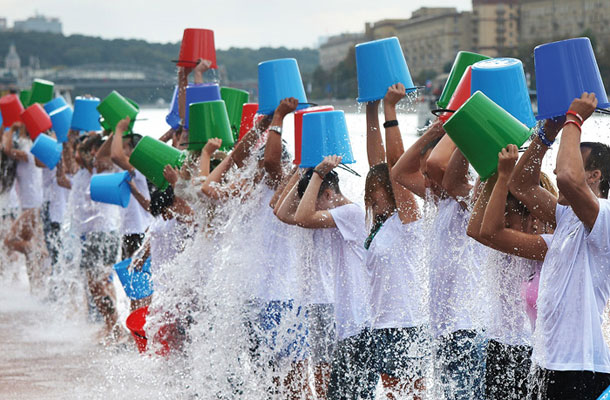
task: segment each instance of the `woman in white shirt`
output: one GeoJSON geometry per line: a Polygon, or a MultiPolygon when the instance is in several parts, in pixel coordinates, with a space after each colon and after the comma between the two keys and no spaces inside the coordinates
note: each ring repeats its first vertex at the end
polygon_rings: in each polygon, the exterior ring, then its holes
{"type": "Polygon", "coordinates": [[[25,254],[27,271],[32,291],[42,289],[44,275],[49,271],[44,271],[44,265],[43,260],[47,258],[48,254],[44,240],[44,235],[42,230],[41,211],[43,198],[42,172],[41,168],[45,166],[29,152],[32,142],[24,124],[17,122],[10,129],[3,133],[2,140],[2,151],[9,157],[17,161],[16,178],[15,182],[21,210],[21,214],[13,224],[8,236],[4,240],[5,245],[12,250],[25,254]],[[13,148],[13,136],[18,131],[18,137],[19,149],[13,148]]]}

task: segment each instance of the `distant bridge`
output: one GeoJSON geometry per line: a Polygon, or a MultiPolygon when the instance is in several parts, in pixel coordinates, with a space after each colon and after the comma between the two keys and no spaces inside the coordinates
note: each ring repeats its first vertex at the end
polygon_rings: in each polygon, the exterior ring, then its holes
{"type": "Polygon", "coordinates": [[[78,89],[79,87],[94,88],[160,88],[173,87],[176,82],[176,75],[161,69],[128,64],[95,63],[97,64],[86,64],[75,67],[63,68],[55,70],[51,74],[46,74],[44,78],[52,81],[60,85],[72,86],[78,89]]]}

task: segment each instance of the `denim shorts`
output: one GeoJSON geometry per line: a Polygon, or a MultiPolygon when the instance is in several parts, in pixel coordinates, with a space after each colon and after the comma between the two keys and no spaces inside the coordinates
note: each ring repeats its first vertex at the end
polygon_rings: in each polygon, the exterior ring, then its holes
{"type": "Polygon", "coordinates": [[[430,342],[426,327],[422,326],[418,327],[378,329],[373,330],[373,336],[375,351],[375,368],[381,374],[385,374],[395,378],[406,380],[415,380],[423,377],[428,365],[430,365],[430,342]]]}

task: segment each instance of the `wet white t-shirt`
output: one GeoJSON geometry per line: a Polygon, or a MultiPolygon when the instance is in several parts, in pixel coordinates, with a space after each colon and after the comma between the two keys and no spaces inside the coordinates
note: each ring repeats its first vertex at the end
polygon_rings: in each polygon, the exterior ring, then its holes
{"type": "Polygon", "coordinates": [[[570,207],[557,205],[556,212],[557,227],[553,236],[544,238],[549,248],[541,271],[538,302],[538,315],[535,335],[533,361],[543,368],[553,370],[582,370],[606,373],[610,373],[610,352],[602,334],[603,312],[610,296],[610,200],[598,199],[600,210],[594,225],[591,231],[581,222],[570,207]]]}
{"type": "Polygon", "coordinates": [[[44,201],[49,203],[49,217],[51,222],[62,223],[66,210],[69,194],[69,190],[58,185],[56,174],[57,170],[55,168],[51,170],[47,168],[42,168],[44,192],[44,201]]]}
{"type": "Polygon", "coordinates": [[[34,157],[27,149],[26,153],[28,158],[28,162],[22,161],[18,161],[16,171],[16,189],[20,204],[22,210],[36,208],[41,208],[43,201],[43,191],[42,170],[36,166],[34,157]]]}
{"type": "Polygon", "coordinates": [[[375,236],[367,252],[367,269],[371,275],[372,283],[371,301],[372,305],[372,327],[376,329],[413,327],[424,325],[427,321],[427,311],[424,304],[426,280],[423,265],[425,261],[422,252],[423,241],[422,228],[423,220],[415,221],[404,225],[396,212],[383,225],[375,236]]]}
{"type": "MultiPolygon", "coordinates": [[[[121,234],[124,235],[144,233],[152,221],[152,215],[142,207],[133,194],[132,193],[128,206],[125,208],[121,208],[122,223],[121,224],[121,234]]],[[[144,198],[150,200],[150,195],[146,179],[143,174],[136,170],[133,179],[138,190],[144,198]]]]}
{"type": "Polygon", "coordinates": [[[483,328],[488,316],[486,312],[487,303],[486,294],[482,278],[482,270],[486,261],[487,251],[483,246],[467,236],[467,227],[470,215],[469,211],[464,209],[452,197],[440,201],[437,214],[433,223],[431,237],[432,241],[428,257],[429,261],[430,284],[430,298],[429,309],[431,330],[435,336],[443,336],[459,330],[471,330],[483,328]]]}
{"type": "Polygon", "coordinates": [[[91,201],[90,187],[90,183],[92,175],[87,169],[81,168],[74,177],[71,193],[72,198],[71,203],[74,208],[73,214],[78,225],[77,229],[80,234],[96,232],[114,232],[118,230],[120,221],[120,215],[119,206],[97,202],[91,201]]]}
{"type": "Polygon", "coordinates": [[[151,268],[153,273],[157,271],[164,265],[171,262],[179,252],[182,247],[184,238],[182,234],[181,224],[175,219],[165,220],[160,216],[154,218],[149,230],[150,238],[150,246],[151,268]]]}
{"type": "Polygon", "coordinates": [[[299,271],[299,281],[302,287],[304,300],[305,304],[330,304],[334,303],[334,277],[333,250],[329,245],[334,234],[332,229],[300,229],[305,233],[298,238],[295,244],[298,256],[297,260],[299,271]]]}
{"type": "Polygon", "coordinates": [[[364,245],[367,236],[365,224],[365,214],[363,209],[355,204],[348,204],[329,210],[336,225],[331,239],[327,246],[331,246],[334,254],[333,263],[335,270],[335,316],[337,335],[340,340],[356,335],[364,328],[370,326],[370,277],[367,272],[365,262],[366,252],[364,245]]]}

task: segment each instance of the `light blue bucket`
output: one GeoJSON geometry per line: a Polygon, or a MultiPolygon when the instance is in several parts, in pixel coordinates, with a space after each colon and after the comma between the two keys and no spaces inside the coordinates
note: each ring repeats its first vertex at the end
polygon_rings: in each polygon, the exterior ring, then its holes
{"type": "Polygon", "coordinates": [[[273,113],[283,99],[291,97],[297,98],[299,103],[297,110],[303,109],[311,106],[308,102],[297,62],[295,58],[287,58],[285,59],[279,59],[262,62],[258,64],[258,77],[259,103],[258,114],[269,115],[273,113]]]}
{"type": "Polygon", "coordinates": [[[58,142],[63,143],[68,140],[68,133],[70,129],[73,113],[72,109],[67,105],[63,107],[52,111],[49,115],[52,121],[53,131],[55,132],[58,142]]]}
{"type": "Polygon", "coordinates": [[[358,85],[358,102],[368,102],[383,99],[390,86],[401,82],[405,87],[407,93],[417,90],[415,89],[409,70],[400,45],[398,38],[392,37],[364,43],[356,45],[355,49],[358,85]]]}
{"type": "Polygon", "coordinates": [[[74,108],[71,129],[82,131],[101,131],[101,126],[99,121],[100,117],[97,107],[101,101],[97,98],[76,97],[74,104],[74,108]]]}
{"type": "Polygon", "coordinates": [[[134,269],[130,271],[129,267],[133,259],[129,258],[114,265],[114,269],[118,276],[127,296],[128,297],[133,300],[138,300],[149,296],[153,294],[153,283],[151,277],[151,262],[150,258],[147,258],[139,272],[134,269]]]}
{"type": "Polygon", "coordinates": [[[533,112],[528,89],[526,82],[523,66],[521,61],[513,58],[495,58],[486,60],[480,61],[472,65],[471,86],[471,94],[480,91],[498,105],[515,117],[529,128],[533,127],[536,122],[533,112]]]}
{"type": "Polygon", "coordinates": [[[48,135],[41,133],[36,139],[30,150],[31,153],[50,169],[54,169],[58,162],[60,161],[62,153],[63,145],[48,135]]]}
{"type": "Polygon", "coordinates": [[[323,112],[310,113],[303,115],[301,159],[300,167],[306,168],[315,167],[322,161],[325,156],[334,155],[342,156],[342,164],[350,164],[355,162],[353,157],[349,134],[346,123],[345,116],[343,111],[327,111],[323,112]]]}
{"type": "Polygon", "coordinates": [[[92,177],[90,183],[90,189],[91,199],[94,201],[118,205],[124,208],[128,206],[131,196],[131,190],[129,184],[131,177],[127,171],[116,173],[111,173],[97,174],[92,177]]]}
{"type": "Polygon", "coordinates": [[[169,126],[174,130],[178,128],[180,124],[179,108],[178,93],[178,88],[176,85],[175,87],[170,105],[170,110],[166,117],[166,121],[169,126]]]}
{"type": "Polygon", "coordinates": [[[189,128],[189,109],[191,104],[202,102],[221,100],[221,96],[220,89],[219,85],[215,84],[207,83],[209,84],[199,84],[191,85],[187,86],[186,91],[186,100],[185,123],[185,128],[189,128]]]}
{"type": "Polygon", "coordinates": [[[64,98],[60,96],[59,96],[48,102],[43,106],[48,115],[49,114],[50,114],[55,110],[65,107],[67,104],[64,98]]]}

